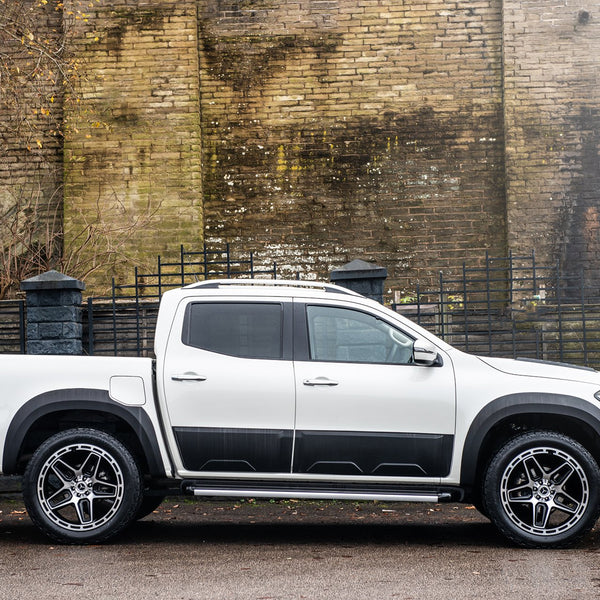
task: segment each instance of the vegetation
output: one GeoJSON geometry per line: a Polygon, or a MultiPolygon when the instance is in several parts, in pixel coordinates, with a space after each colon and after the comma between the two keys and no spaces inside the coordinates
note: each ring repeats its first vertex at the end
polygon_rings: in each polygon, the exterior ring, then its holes
{"type": "Polygon", "coordinates": [[[109,204],[98,201],[95,209],[81,214],[76,231],[65,245],[63,230],[63,185],[61,152],[69,124],[84,120],[94,127],[103,126],[93,114],[82,108],[78,80],[86,76],[84,63],[67,51],[73,37],[84,29],[87,41],[97,42],[92,26],[94,8],[98,0],[0,0],[0,116],[0,144],[3,148],[3,158],[0,167],[0,299],[15,296],[21,281],[50,269],[55,269],[81,279],[108,263],[116,262],[127,240],[135,231],[147,226],[157,209],[141,210],[133,215],[114,194],[109,204]],[[62,112],[67,107],[70,115],[80,115],[65,123],[62,112]]]}

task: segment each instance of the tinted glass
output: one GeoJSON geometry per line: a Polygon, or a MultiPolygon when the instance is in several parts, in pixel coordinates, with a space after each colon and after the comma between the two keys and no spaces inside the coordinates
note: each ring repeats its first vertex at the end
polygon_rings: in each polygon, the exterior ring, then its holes
{"type": "Polygon", "coordinates": [[[188,308],[184,326],[183,343],[190,346],[235,357],[269,359],[280,359],[282,355],[282,305],[273,303],[193,303],[188,308]]]}
{"type": "Polygon", "coordinates": [[[320,306],[308,306],[307,311],[311,359],[321,361],[403,364],[412,362],[412,339],[383,321],[363,312],[343,308],[320,306]]]}

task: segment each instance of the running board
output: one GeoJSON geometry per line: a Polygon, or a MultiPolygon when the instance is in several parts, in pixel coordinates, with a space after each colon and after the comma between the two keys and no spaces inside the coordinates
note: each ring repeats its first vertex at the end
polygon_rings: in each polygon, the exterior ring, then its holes
{"type": "Polygon", "coordinates": [[[409,492],[398,493],[386,492],[333,491],[318,490],[280,489],[273,490],[265,489],[241,488],[237,489],[212,487],[190,486],[185,490],[195,496],[214,497],[220,497],[286,499],[341,500],[355,500],[399,502],[426,502],[435,503],[451,500],[451,494],[446,492],[441,493],[409,492]]]}

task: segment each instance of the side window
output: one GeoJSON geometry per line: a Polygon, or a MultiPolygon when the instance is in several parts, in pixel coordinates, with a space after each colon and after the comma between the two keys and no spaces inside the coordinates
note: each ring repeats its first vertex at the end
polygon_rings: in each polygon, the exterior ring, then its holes
{"type": "Polygon", "coordinates": [[[310,358],[316,361],[403,364],[412,363],[412,351],[413,339],[393,327],[371,315],[356,310],[325,306],[307,306],[309,336],[310,358]]]}
{"type": "Polygon", "coordinates": [[[282,359],[282,305],[278,303],[212,303],[192,303],[187,308],[184,323],[182,342],[186,345],[201,349],[236,357],[262,359],[282,359]]]}

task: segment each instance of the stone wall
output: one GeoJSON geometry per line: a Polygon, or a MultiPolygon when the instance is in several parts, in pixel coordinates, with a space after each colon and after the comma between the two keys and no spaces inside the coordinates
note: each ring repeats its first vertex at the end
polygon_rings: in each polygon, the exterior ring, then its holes
{"type": "Polygon", "coordinates": [[[37,48],[44,48],[34,40],[30,40],[28,34],[37,29],[44,40],[56,40],[62,36],[62,15],[50,6],[38,6],[38,0],[24,0],[18,3],[10,2],[0,4],[0,21],[8,25],[0,30],[0,251],[15,241],[16,235],[23,235],[27,219],[49,221],[60,217],[62,198],[62,144],[60,133],[62,126],[62,84],[51,57],[31,51],[31,42],[37,48]]]}
{"type": "Polygon", "coordinates": [[[288,4],[264,0],[252,2],[216,2],[200,0],[201,109],[204,137],[204,193],[207,242],[227,241],[257,250],[267,258],[277,260],[286,275],[326,276],[331,269],[357,257],[388,267],[391,285],[405,287],[435,281],[439,269],[458,269],[465,259],[505,253],[505,221],[501,57],[501,2],[497,0],[452,2],[442,1],[399,3],[393,0],[302,0],[288,4]]]}
{"type": "MultiPolygon", "coordinates": [[[[472,267],[486,255],[527,254],[535,247],[539,262],[562,260],[575,277],[583,265],[589,283],[599,283],[600,98],[597,93],[600,68],[600,12],[585,0],[405,0],[294,0],[121,0],[91,3],[86,19],[69,20],[70,0],[64,13],[72,34],[68,48],[85,74],[66,98],[63,120],[59,88],[50,118],[64,122],[65,247],[77,250],[78,270],[64,271],[81,279],[88,269],[101,268],[85,279],[91,291],[114,275],[125,281],[136,263],[150,269],[157,253],[168,256],[178,245],[223,244],[254,251],[267,262],[276,260],[284,276],[321,277],[356,257],[389,269],[388,287],[411,292],[417,283],[434,286],[440,269],[450,276],[466,262],[472,267]]],[[[45,190],[61,189],[62,147],[55,137],[26,148],[24,138],[4,136],[5,152],[0,163],[0,199],[21,189],[15,180],[35,187],[43,174],[45,190]]],[[[48,12],[41,29],[61,28],[55,12],[48,12]]],[[[0,132],[12,114],[0,107],[0,132]]]]}

